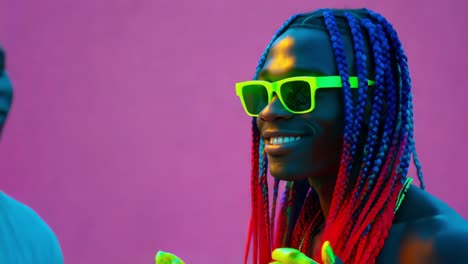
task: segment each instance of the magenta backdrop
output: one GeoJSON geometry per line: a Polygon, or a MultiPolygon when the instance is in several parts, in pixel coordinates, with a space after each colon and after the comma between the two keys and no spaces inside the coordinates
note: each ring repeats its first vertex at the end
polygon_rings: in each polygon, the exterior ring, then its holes
{"type": "Polygon", "coordinates": [[[233,88],[234,82],[251,78],[259,56],[275,31],[290,14],[329,5],[335,7],[357,7],[365,5],[382,13],[395,24],[409,56],[414,88],[417,147],[423,164],[428,189],[468,217],[468,204],[465,194],[468,182],[464,166],[468,164],[467,80],[468,57],[465,46],[468,40],[464,27],[468,3],[462,1],[352,1],[208,0],[204,1],[160,0],[41,0],[3,0],[0,12],[0,41],[8,54],[8,69],[15,88],[15,101],[0,147],[1,189],[32,206],[53,227],[61,242],[67,264],[110,263],[116,264],[153,263],[154,253],[159,249],[175,252],[189,263],[240,263],[249,213],[250,119],[244,115],[233,88]]]}

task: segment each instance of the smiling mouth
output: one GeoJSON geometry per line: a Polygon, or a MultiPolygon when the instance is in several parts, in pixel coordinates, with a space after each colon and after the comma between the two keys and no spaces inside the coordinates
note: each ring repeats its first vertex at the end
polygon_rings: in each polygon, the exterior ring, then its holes
{"type": "Polygon", "coordinates": [[[276,136],[264,139],[265,143],[265,147],[264,149],[266,153],[272,157],[279,157],[296,151],[301,148],[302,142],[305,138],[302,136],[276,136]]]}
{"type": "Polygon", "coordinates": [[[299,141],[303,138],[300,136],[292,137],[292,136],[290,137],[273,137],[266,139],[265,138],[265,143],[267,143],[271,145],[282,145],[299,141]]]}

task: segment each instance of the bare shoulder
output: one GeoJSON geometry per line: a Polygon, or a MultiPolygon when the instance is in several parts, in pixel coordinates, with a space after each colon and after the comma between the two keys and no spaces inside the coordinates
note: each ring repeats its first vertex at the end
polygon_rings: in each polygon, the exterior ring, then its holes
{"type": "Polygon", "coordinates": [[[441,231],[436,235],[434,245],[434,255],[435,263],[468,263],[468,226],[466,222],[463,224],[458,224],[452,227],[450,227],[441,231]]]}
{"type": "Polygon", "coordinates": [[[448,205],[427,192],[420,190],[413,186],[410,191],[401,212],[396,215],[395,220],[402,226],[399,241],[400,263],[468,263],[468,223],[464,218],[448,205]]]}

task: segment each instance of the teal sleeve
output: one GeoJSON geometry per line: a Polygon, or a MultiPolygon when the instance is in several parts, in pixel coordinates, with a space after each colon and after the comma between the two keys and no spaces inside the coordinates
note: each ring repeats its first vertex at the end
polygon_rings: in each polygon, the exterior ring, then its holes
{"type": "Polygon", "coordinates": [[[0,191],[0,263],[12,263],[57,264],[63,264],[63,257],[59,242],[52,230],[38,214],[29,207],[5,194],[0,191]]]}

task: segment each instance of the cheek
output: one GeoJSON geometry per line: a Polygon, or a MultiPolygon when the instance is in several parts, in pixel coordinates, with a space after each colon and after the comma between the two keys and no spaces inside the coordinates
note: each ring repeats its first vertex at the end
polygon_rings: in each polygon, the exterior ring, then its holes
{"type": "Polygon", "coordinates": [[[313,151],[316,158],[321,160],[326,163],[331,162],[335,162],[336,158],[340,156],[342,147],[344,128],[344,111],[342,93],[335,89],[328,91],[319,91],[322,93],[317,93],[317,102],[316,107],[313,112],[311,112],[307,118],[310,122],[314,122],[317,129],[316,139],[315,137],[316,147],[313,151]]]}
{"type": "Polygon", "coordinates": [[[342,148],[343,136],[343,130],[341,126],[337,126],[337,123],[326,123],[328,124],[321,123],[321,131],[316,138],[317,146],[314,150],[314,156],[325,161],[325,160],[329,160],[334,162],[335,159],[340,156],[342,148]]]}
{"type": "Polygon", "coordinates": [[[342,123],[344,119],[344,102],[343,93],[342,89],[338,88],[336,89],[320,89],[316,91],[315,100],[316,105],[314,111],[311,113],[317,121],[322,121],[326,123],[334,122],[337,123],[342,123]]]}
{"type": "Polygon", "coordinates": [[[308,123],[313,123],[317,130],[317,137],[319,137],[326,142],[335,141],[336,137],[342,138],[344,127],[344,110],[342,102],[338,98],[329,96],[319,96],[320,101],[318,101],[316,106],[314,110],[310,113],[304,116],[308,123]]]}

